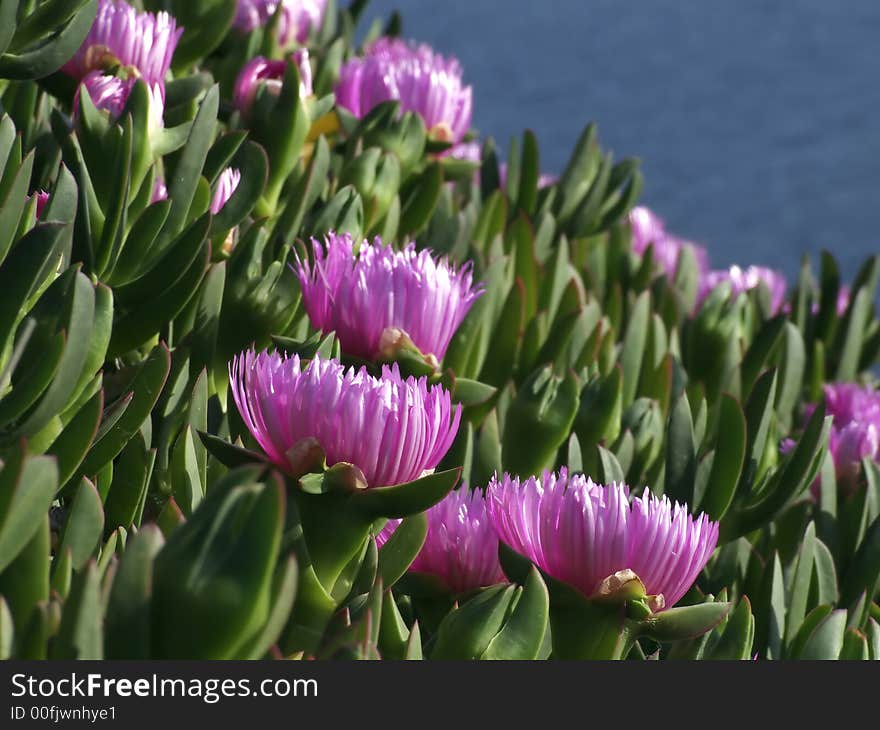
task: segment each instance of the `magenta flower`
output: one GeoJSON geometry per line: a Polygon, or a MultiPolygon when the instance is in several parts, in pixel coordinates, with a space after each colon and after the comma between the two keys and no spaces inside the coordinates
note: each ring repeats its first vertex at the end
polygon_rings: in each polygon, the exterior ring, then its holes
{"type": "Polygon", "coordinates": [[[731,293],[734,298],[758,286],[763,282],[769,290],[771,299],[771,311],[775,314],[782,310],[785,302],[787,282],[784,275],[780,272],[762,266],[750,266],[744,269],[734,265],[728,269],[722,270],[712,270],[705,274],[700,285],[700,293],[698,297],[698,305],[718,286],[724,282],[729,282],[731,286],[731,293]]]}
{"type": "Polygon", "coordinates": [[[421,115],[432,138],[459,144],[470,127],[472,111],[472,87],[463,85],[461,67],[456,59],[442,57],[425,44],[417,45],[393,38],[382,37],[366,48],[366,56],[352,59],[343,65],[335,90],[337,104],[360,118],[380,103],[390,100],[399,100],[402,112],[410,111],[421,115]]]}
{"type": "Polygon", "coordinates": [[[375,536],[377,547],[380,548],[389,540],[403,520],[399,518],[390,518],[379,532],[375,536]]]}
{"type": "MultiPolygon", "coordinates": [[[[557,175],[546,173],[540,173],[538,180],[538,189],[542,189],[556,183],[559,179],[557,175]]],[[[502,162],[499,166],[499,183],[501,188],[506,187],[507,175],[507,162],[502,162]]]]}
{"type": "MultiPolygon", "coordinates": [[[[284,60],[271,60],[261,56],[257,56],[249,61],[241,70],[236,80],[233,99],[235,107],[247,118],[250,113],[257,92],[260,87],[264,87],[275,95],[281,91],[286,64],[284,60]]],[[[304,98],[309,96],[313,93],[311,68],[307,49],[301,49],[291,54],[291,58],[297,65],[300,77],[300,96],[304,98]]]]}
{"type": "Polygon", "coordinates": [[[481,163],[481,145],[475,140],[462,142],[450,148],[447,152],[447,156],[460,160],[477,163],[481,163]]]}
{"type": "Polygon", "coordinates": [[[168,199],[168,192],[167,187],[163,179],[157,176],[155,179],[150,201],[150,204],[168,199]]]}
{"type": "Polygon", "coordinates": [[[606,590],[621,571],[633,571],[642,582],[649,596],[663,596],[655,602],[655,610],[671,607],[687,592],[709,559],[717,543],[719,526],[704,514],[695,519],[683,504],[672,504],[667,497],[654,497],[647,488],[641,497],[630,502],[628,487],[622,484],[599,485],[580,474],[570,475],[563,467],[557,475],[546,470],[540,479],[531,477],[523,482],[506,474],[500,479],[493,477],[487,489],[488,512],[501,541],[528,558],[549,575],[575,587],[589,599],[606,590]]]}
{"type": "Polygon", "coordinates": [[[851,293],[849,286],[843,284],[839,289],[836,301],[836,312],[838,316],[844,315],[850,303],[851,293]]]}
{"type": "Polygon", "coordinates": [[[74,117],[79,115],[79,100],[82,88],[85,87],[95,107],[101,110],[107,111],[112,119],[117,119],[124,108],[133,85],[133,79],[126,80],[112,75],[107,75],[95,71],[86,75],[81,84],[77,89],[74,99],[74,117]]]}
{"type": "Polygon", "coordinates": [[[175,48],[184,29],[177,27],[175,18],[166,12],[152,13],[140,12],[123,0],[99,0],[98,13],[89,32],[78,51],[62,68],[64,72],[78,80],[83,78],[91,71],[108,69],[118,65],[125,67],[136,75],[144,78],[149,85],[163,83],[170,66],[175,48]]]}
{"type": "Polygon", "coordinates": [[[373,243],[363,241],[355,255],[350,234],[337,235],[331,232],[323,244],[312,238],[313,262],[297,260],[297,272],[301,286],[304,305],[313,326],[325,332],[335,331],[343,350],[350,355],[366,359],[378,359],[389,356],[405,334],[423,354],[442,360],[451,338],[482,289],[473,285],[472,267],[469,263],[457,270],[445,259],[435,260],[428,249],[417,252],[413,242],[399,252],[376,237],[373,243]]]}
{"type": "MultiPolygon", "coordinates": [[[[853,487],[858,476],[862,458],[868,458],[880,462],[880,392],[869,386],[863,387],[853,383],[833,383],[824,385],[826,415],[833,415],[829,444],[838,481],[842,486],[853,487]]],[[[809,405],[806,409],[808,419],[816,406],[809,405]]]]}
{"type": "MultiPolygon", "coordinates": [[[[482,491],[469,489],[465,485],[451,492],[440,502],[427,511],[428,528],[424,545],[408,570],[429,574],[439,578],[451,592],[460,593],[507,581],[498,559],[498,537],[487,513],[486,503],[482,491]]],[[[375,538],[378,546],[384,545],[400,524],[401,520],[392,518],[375,538]]]]}
{"type": "MultiPolygon", "coordinates": [[[[845,314],[850,302],[851,294],[850,288],[846,285],[840,286],[836,300],[836,313],[840,318],[845,314]]],[[[818,314],[820,307],[819,302],[814,300],[811,307],[811,313],[814,315],[818,314]]],[[[790,312],[790,304],[786,303],[783,307],[783,311],[790,312]]]]}
{"type": "Polygon", "coordinates": [[[328,467],[340,462],[354,463],[362,472],[369,486],[387,486],[409,482],[434,469],[451,446],[457,431],[461,415],[460,405],[453,408],[449,392],[437,385],[428,388],[426,379],[402,378],[396,365],[383,367],[381,378],[372,377],[365,369],[344,368],[338,361],[315,358],[303,367],[298,356],[288,357],[275,353],[255,353],[251,350],[240,354],[230,365],[231,388],[236,405],[250,431],[271,460],[283,470],[297,476],[303,474],[299,458],[315,446],[323,449],[328,467]]]}
{"type": "Polygon", "coordinates": [[[701,246],[673,235],[666,231],[664,221],[646,206],[637,206],[630,211],[628,218],[631,230],[632,250],[641,257],[649,246],[653,244],[653,257],[663,271],[670,276],[674,275],[677,269],[681,249],[688,248],[694,253],[700,274],[708,271],[708,254],[705,248],[701,246]]]}
{"type": "Polygon", "coordinates": [[[41,189],[39,189],[26,198],[26,202],[29,202],[35,195],[36,199],[36,209],[35,211],[37,219],[41,218],[43,212],[48,202],[50,197],[49,193],[41,189]]]}
{"type": "Polygon", "coordinates": [[[295,41],[301,44],[306,41],[311,30],[320,26],[326,10],[327,0],[238,0],[233,26],[243,33],[248,33],[259,27],[267,25],[280,6],[277,29],[277,42],[284,47],[295,41]]]}
{"type": "Polygon", "coordinates": [[[221,173],[217,181],[210,206],[210,211],[214,216],[220,211],[231,197],[237,188],[240,182],[241,174],[239,170],[231,167],[227,167],[221,173]]]}
{"type": "MultiPolygon", "coordinates": [[[[87,91],[95,107],[108,113],[112,121],[116,121],[123,111],[137,79],[133,77],[125,79],[95,71],[86,75],[78,87],[74,97],[73,116],[75,122],[80,116],[80,96],[84,87],[87,91]]],[[[150,102],[149,107],[149,134],[151,139],[155,138],[164,126],[163,118],[164,110],[164,87],[160,84],[154,84],[149,89],[150,102]]]]}

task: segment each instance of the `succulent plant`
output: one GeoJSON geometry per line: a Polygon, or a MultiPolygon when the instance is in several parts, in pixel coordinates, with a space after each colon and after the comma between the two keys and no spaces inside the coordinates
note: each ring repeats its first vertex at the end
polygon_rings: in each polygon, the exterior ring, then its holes
{"type": "Polygon", "coordinates": [[[711,270],[704,250],[680,239],[638,201],[642,180],[638,162],[602,151],[595,123],[587,126],[558,178],[542,171],[537,138],[527,130],[501,163],[494,142],[469,130],[472,93],[457,62],[424,47],[370,31],[360,47],[354,37],[364,5],[194,0],[144,3],[145,14],[121,0],[0,3],[0,658],[469,658],[880,658],[880,472],[876,413],[880,322],[876,317],[877,256],[845,285],[831,253],[823,253],[817,277],[807,259],[791,287],[752,262],[721,272],[711,270]]]}

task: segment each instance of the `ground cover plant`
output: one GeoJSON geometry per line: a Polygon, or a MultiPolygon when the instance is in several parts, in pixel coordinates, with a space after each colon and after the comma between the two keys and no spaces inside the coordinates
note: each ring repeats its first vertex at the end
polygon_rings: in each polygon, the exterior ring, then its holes
{"type": "Polygon", "coordinates": [[[326,0],[0,0],[0,658],[880,659],[880,400],[875,375],[880,343],[876,306],[878,257],[868,259],[852,282],[843,282],[832,254],[804,261],[796,281],[750,262],[720,271],[700,246],[680,238],[640,202],[639,162],[604,152],[596,123],[588,124],[559,175],[541,168],[538,140],[528,131],[503,149],[470,125],[475,96],[458,61],[406,37],[400,16],[369,22],[367,3],[326,0]]]}

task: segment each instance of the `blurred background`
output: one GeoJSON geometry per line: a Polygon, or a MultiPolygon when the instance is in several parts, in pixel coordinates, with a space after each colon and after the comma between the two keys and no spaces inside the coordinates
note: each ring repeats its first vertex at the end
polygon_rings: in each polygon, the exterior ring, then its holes
{"type": "Polygon", "coordinates": [[[366,15],[387,17],[394,8],[402,11],[404,36],[428,42],[441,53],[457,55],[474,90],[474,126],[484,136],[493,136],[503,156],[511,138],[529,127],[537,133],[544,172],[560,173],[585,123],[596,120],[601,144],[619,156],[636,156],[642,160],[646,183],[641,199],[667,221],[667,229],[708,247],[714,267],[757,263],[795,274],[802,254],[810,252],[817,268],[817,253],[825,247],[837,255],[844,277],[851,278],[866,255],[880,252],[880,3],[876,0],[786,0],[546,0],[532,3],[490,0],[370,0],[366,15]]]}

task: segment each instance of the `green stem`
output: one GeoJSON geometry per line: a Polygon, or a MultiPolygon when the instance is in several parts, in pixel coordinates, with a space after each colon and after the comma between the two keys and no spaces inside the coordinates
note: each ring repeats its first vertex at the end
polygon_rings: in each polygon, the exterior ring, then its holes
{"type": "Polygon", "coordinates": [[[630,623],[626,620],[625,609],[622,604],[604,606],[583,601],[550,608],[550,618],[552,641],[552,658],[561,659],[570,659],[617,660],[625,658],[634,643],[635,636],[630,623]]]}

